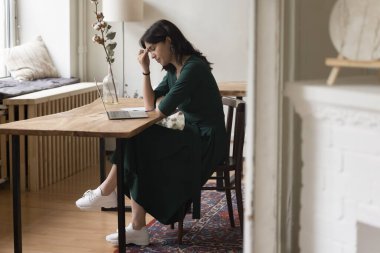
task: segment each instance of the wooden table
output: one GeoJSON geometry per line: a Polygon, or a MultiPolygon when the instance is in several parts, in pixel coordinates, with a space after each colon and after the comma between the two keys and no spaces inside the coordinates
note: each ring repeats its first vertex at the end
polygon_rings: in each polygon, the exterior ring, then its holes
{"type": "Polygon", "coordinates": [[[223,96],[233,96],[238,98],[241,99],[241,98],[246,96],[247,83],[243,81],[232,81],[228,82],[218,82],[218,86],[221,94],[223,96]]]}
{"type": "MultiPolygon", "coordinates": [[[[67,136],[94,137],[105,138],[103,137],[129,138],[138,134],[161,119],[157,112],[148,112],[149,117],[141,119],[115,120],[109,120],[99,99],[90,104],[64,112],[35,118],[8,123],[0,125],[0,134],[12,134],[12,150],[13,174],[12,178],[13,198],[14,246],[14,252],[21,253],[22,249],[20,183],[20,135],[51,136],[67,136]]],[[[117,176],[118,219],[119,243],[119,252],[125,252],[125,211],[123,179],[124,179],[124,169],[117,169],[117,176]]],[[[115,110],[122,107],[134,107],[143,105],[142,99],[120,99],[120,103],[116,105],[108,105],[108,110],[115,110]]],[[[122,141],[117,138],[116,147],[118,151],[116,157],[118,168],[123,168],[123,158],[122,141]]]]}

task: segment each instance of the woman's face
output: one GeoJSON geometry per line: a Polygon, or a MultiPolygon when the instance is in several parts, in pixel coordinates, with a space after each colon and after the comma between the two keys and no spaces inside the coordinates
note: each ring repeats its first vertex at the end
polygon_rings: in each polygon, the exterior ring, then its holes
{"type": "Polygon", "coordinates": [[[167,65],[173,61],[173,55],[170,49],[171,40],[168,36],[164,41],[158,43],[152,44],[145,42],[145,45],[152,58],[156,60],[157,62],[163,66],[167,65]]]}

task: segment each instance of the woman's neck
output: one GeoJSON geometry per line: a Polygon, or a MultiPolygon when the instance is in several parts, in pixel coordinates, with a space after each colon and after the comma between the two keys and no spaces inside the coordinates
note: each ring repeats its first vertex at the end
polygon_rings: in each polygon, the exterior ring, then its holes
{"type": "Polygon", "coordinates": [[[183,66],[185,63],[190,57],[190,55],[187,55],[182,57],[182,62],[180,63],[176,62],[178,61],[174,61],[174,63],[172,63],[174,66],[176,70],[177,78],[178,76],[179,75],[181,71],[183,66]]]}

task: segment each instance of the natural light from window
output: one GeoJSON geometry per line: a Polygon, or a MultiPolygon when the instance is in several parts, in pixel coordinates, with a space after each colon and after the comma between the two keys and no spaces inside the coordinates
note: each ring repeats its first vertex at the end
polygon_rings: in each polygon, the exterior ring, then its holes
{"type": "MultiPolygon", "coordinates": [[[[1,37],[0,44],[0,50],[6,47],[6,22],[6,15],[7,17],[5,10],[6,0],[2,0],[0,3],[0,18],[1,16],[0,25],[0,33],[1,37]]],[[[4,60],[4,56],[0,57],[0,77],[2,77],[6,75],[5,71],[4,60]]]]}
{"type": "MultiPolygon", "coordinates": [[[[10,47],[15,44],[13,43],[14,39],[15,17],[14,12],[16,1],[14,0],[0,0],[0,50],[4,49],[5,48],[10,47]]],[[[4,56],[0,56],[0,77],[4,77],[9,75],[6,71],[4,60],[4,56]]]]}

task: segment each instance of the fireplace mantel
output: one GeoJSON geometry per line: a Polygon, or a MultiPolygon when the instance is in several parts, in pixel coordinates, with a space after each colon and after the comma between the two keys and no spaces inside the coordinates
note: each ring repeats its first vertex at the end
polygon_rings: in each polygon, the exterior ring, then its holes
{"type": "Polygon", "coordinates": [[[287,83],[284,96],[288,97],[296,112],[301,118],[301,142],[293,145],[301,145],[302,168],[301,173],[302,178],[299,245],[302,252],[322,253],[327,252],[364,252],[368,245],[380,250],[377,238],[380,232],[380,86],[380,80],[377,76],[355,77],[338,80],[334,86],[326,86],[326,80],[316,81],[302,81],[287,83]]]}
{"type": "Polygon", "coordinates": [[[319,120],[327,120],[333,123],[343,125],[349,125],[357,127],[361,127],[380,130],[380,77],[369,76],[367,77],[356,77],[341,79],[333,86],[327,86],[325,80],[305,81],[300,81],[287,84],[285,94],[291,101],[294,106],[296,111],[303,117],[310,115],[319,120]]]}

